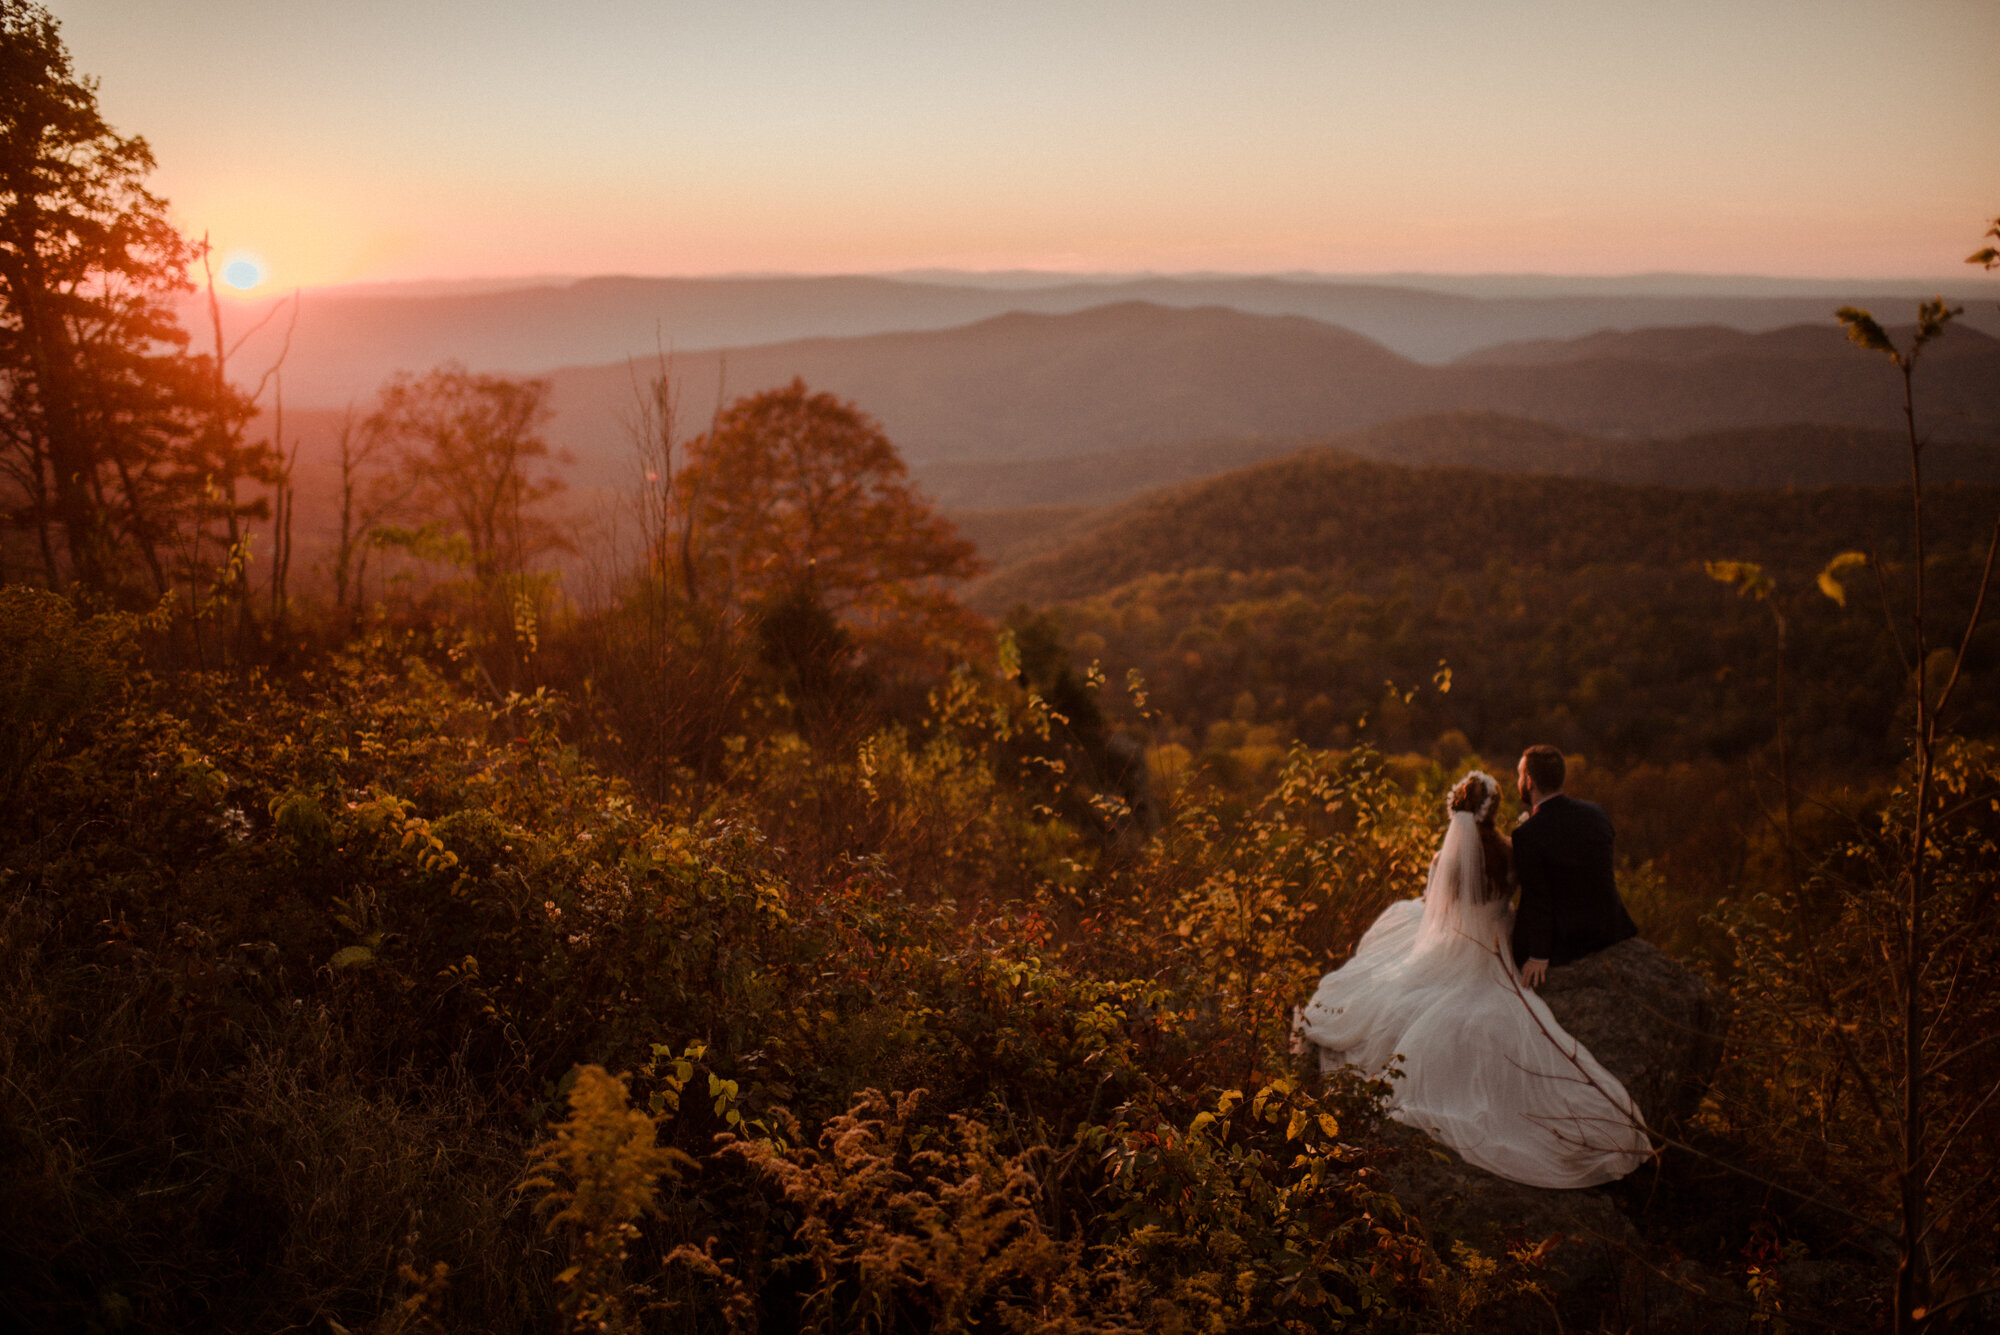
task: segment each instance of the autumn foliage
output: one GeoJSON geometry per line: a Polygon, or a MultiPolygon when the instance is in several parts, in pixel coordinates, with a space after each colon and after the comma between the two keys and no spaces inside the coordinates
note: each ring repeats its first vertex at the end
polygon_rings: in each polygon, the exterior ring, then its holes
{"type": "MultiPolygon", "coordinates": [[[[260,486],[288,496],[289,464],[246,432],[250,404],[167,317],[194,248],[143,186],[149,150],[105,126],[43,9],[0,0],[0,459],[9,511],[0,599],[0,1327],[55,1330],[608,1331],[1448,1331],[1541,1328],[1548,1236],[1495,1256],[1439,1247],[1383,1183],[1431,1152],[1384,1129],[1381,1084],[1301,1070],[1287,1046],[1289,1010],[1391,900],[1419,891],[1452,779],[1546,735],[1585,746],[1573,787],[1616,808],[1636,916],[1735,989],[1731,1059],[1690,1133],[1621,1203],[1650,1229],[1628,1272],[1695,1261],[1724,1273],[1753,1326],[1787,1329],[1787,1276],[1809,1249],[1869,1314],[1891,1290],[1905,1329],[1990,1326],[2000,1171],[1997,643],[1978,621],[2000,546],[1991,487],[1935,495],[1930,543],[1900,544],[1877,491],[1737,496],[1297,457],[1137,504],[1066,554],[987,586],[1002,627],[956,601],[979,558],[917,491],[879,423],[801,382],[737,399],[683,447],[663,378],[644,451],[644,557],[578,580],[542,383],[447,367],[393,379],[344,437],[333,608],[273,583],[268,616],[249,597],[260,486]],[[1866,567],[1969,628],[1949,643],[1857,624],[1853,608],[1775,600],[1866,567]],[[1774,804],[1766,623],[1703,577],[1756,572],[1789,652],[1774,804]]],[[[1593,1294],[1581,1324],[1633,1329],[1622,1294],[1593,1294]]],[[[1860,341],[1910,363],[1876,324],[1860,341]]]]}
{"type": "Polygon", "coordinates": [[[905,463],[879,426],[857,407],[795,380],[789,386],[737,399],[720,414],[711,431],[693,441],[678,481],[681,502],[693,519],[698,566],[695,597],[747,615],[804,594],[834,614],[864,649],[888,661],[961,657],[970,649],[975,622],[959,611],[946,586],[981,571],[976,551],[911,488],[905,463]]]}

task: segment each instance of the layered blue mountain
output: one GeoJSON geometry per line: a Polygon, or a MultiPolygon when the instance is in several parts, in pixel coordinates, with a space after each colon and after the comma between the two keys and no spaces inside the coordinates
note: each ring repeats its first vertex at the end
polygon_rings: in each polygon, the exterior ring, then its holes
{"type": "MultiPolygon", "coordinates": [[[[254,380],[291,330],[286,396],[295,407],[337,407],[370,394],[390,374],[456,360],[478,370],[521,375],[648,356],[660,347],[691,351],[882,333],[944,330],[1013,312],[1060,315],[1132,300],[1178,308],[1218,306],[1253,315],[1296,315],[1353,330],[1412,360],[1436,365],[1500,342],[1569,339],[1599,331],[1710,324],[1755,332],[1801,323],[1830,323],[1832,309],[1846,302],[1868,306],[1881,316],[1915,307],[1908,284],[1812,285],[1798,282],[1671,276],[1617,280],[1402,278],[1362,281],[1306,277],[1137,277],[1086,280],[1031,274],[1009,283],[948,274],[929,277],[603,278],[529,281],[514,285],[435,285],[315,289],[301,294],[296,321],[284,310],[243,347],[239,370],[254,380]]],[[[1977,278],[1965,280],[1960,299],[1973,325],[2000,334],[2000,300],[1977,278]]],[[[284,298],[226,305],[231,342],[284,298]]],[[[197,300],[186,311],[190,329],[206,325],[206,306],[197,300]]]]}
{"type": "MultiPolygon", "coordinates": [[[[879,419],[907,457],[915,462],[1056,459],[1125,448],[1244,438],[1312,438],[1421,414],[1485,410],[1612,438],[1646,438],[1803,422],[1888,429],[1899,422],[1900,382],[1885,360],[1855,351],[1832,321],[1753,334],[1721,327],[1592,335],[1565,345],[1541,342],[1492,348],[1444,366],[1425,365],[1348,330],[1306,318],[1122,302],[1063,316],[1012,313],[952,330],[799,341],[675,358],[687,426],[698,430],[716,398],[784,383],[794,376],[857,402],[879,419]]],[[[1947,437],[1990,437],[2000,425],[2000,340],[1960,326],[1928,351],[1921,373],[1926,416],[1947,437]]],[[[581,457],[618,456],[635,379],[654,367],[617,364],[555,372],[555,401],[562,428],[581,457]]]]}
{"type": "MultiPolygon", "coordinates": [[[[550,439],[574,459],[569,478],[581,492],[626,485],[634,463],[629,423],[646,380],[666,364],[680,392],[682,436],[700,431],[718,399],[803,379],[856,402],[880,420],[928,489],[953,508],[1104,502],[1160,483],[1199,477],[1333,437],[1339,449],[1382,460],[1561,473],[1682,485],[1794,486],[1892,480],[1894,452],[1873,435],[1900,427],[1900,381],[1884,358],[1855,350],[1831,319],[1758,332],[1717,324],[1590,333],[1577,338],[1520,340],[1484,347],[1444,365],[1425,364],[1350,330],[1305,317],[1125,301],[1060,315],[1011,312],[950,329],[819,338],[554,369],[550,439]]],[[[1990,477],[2000,426],[2000,340],[1958,324],[1926,352],[1917,376],[1924,428],[1938,439],[1939,476],[1990,477]]],[[[304,478],[325,470],[340,413],[298,408],[288,361],[286,439],[300,441],[304,478]]]]}

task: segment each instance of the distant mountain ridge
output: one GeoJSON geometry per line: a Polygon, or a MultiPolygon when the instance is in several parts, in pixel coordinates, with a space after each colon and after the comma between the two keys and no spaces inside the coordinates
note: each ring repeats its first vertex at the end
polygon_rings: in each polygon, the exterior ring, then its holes
{"type": "MultiPolygon", "coordinates": [[[[1798,327],[1749,336],[1726,328],[1599,335],[1444,367],[1421,365],[1350,332],[1307,319],[1123,303],[1059,317],[1013,313],[953,330],[803,341],[675,357],[684,438],[704,427],[718,399],[803,379],[875,415],[911,465],[955,508],[1095,503],[1361,431],[1390,431],[1339,444],[1367,456],[1670,482],[1692,460],[1717,485],[1809,485],[1880,478],[1851,438],[1822,459],[1826,436],[1691,441],[1677,460],[1635,443],[1812,423],[1859,431],[1895,429],[1900,419],[1899,380],[1883,359],[1854,350],[1835,327],[1798,327]],[[1481,413],[1593,438],[1587,442],[1541,442],[1483,426],[1456,444],[1444,416],[1472,422],[1481,413]],[[1769,447],[1789,454],[1782,468],[1740,462],[1769,447]],[[1441,419],[1399,438],[1388,424],[1413,416],[1441,419]]],[[[554,372],[548,438],[575,458],[570,480],[580,489],[625,485],[633,451],[627,424],[655,363],[617,363],[554,372]]],[[[1973,452],[1947,470],[1979,477],[1978,446],[2000,439],[2000,341],[1957,326],[1927,352],[1919,374],[1921,424],[1949,455],[1959,441],[1973,452]]],[[[286,380],[288,441],[306,433],[308,456],[328,446],[340,413],[299,407],[286,380]]]]}
{"type": "MultiPolygon", "coordinates": [[[[697,431],[712,409],[718,384],[732,395],[783,384],[794,376],[855,402],[878,419],[907,458],[916,463],[1045,459],[1223,439],[1316,439],[1416,414],[1487,411],[1612,438],[1645,439],[1804,422],[1888,429],[1900,420],[1900,382],[1884,360],[1857,352],[1832,323],[1749,335],[1733,330],[1645,332],[1621,341],[1589,335],[1572,356],[1541,346],[1522,362],[1422,365],[1350,331],[1299,316],[1256,316],[1225,308],[1116,303],[1068,315],[1008,314],[951,330],[809,340],[677,357],[686,429],[697,431]]],[[[1920,378],[1924,422],[1943,436],[1979,439],[2000,432],[2000,340],[1956,325],[1927,353],[1920,378]]],[[[564,369],[552,375],[558,436],[584,459],[623,459],[635,381],[651,367],[615,364],[564,369]]]]}
{"type": "Polygon", "coordinates": [[[1741,357],[1774,360],[1809,360],[1823,355],[1827,345],[1824,323],[1793,325],[1767,331],[1748,331],[1718,324],[1666,326],[1631,330],[1598,330],[1579,338],[1526,340],[1492,345],[1454,359],[1454,366],[1495,366],[1554,365],[1594,360],[1622,360],[1696,362],[1741,357]]]}
{"type": "Polygon", "coordinates": [[[1200,281],[1260,277],[1290,282],[1405,288],[1471,298],[1656,297],[1716,297],[1733,298],[1794,297],[1846,300],[1850,293],[1862,291],[1906,299],[1923,299],[1941,292],[1983,291],[1989,300],[2000,296],[2000,279],[1964,270],[1926,277],[1778,277],[1766,275],[1664,271],[1593,275],[1528,272],[1465,272],[1393,271],[1364,273],[1289,269],[1257,275],[1215,270],[1166,273],[1155,270],[1088,272],[1041,270],[969,270],[934,268],[882,272],[874,276],[910,281],[1017,289],[1089,282],[1112,283],[1165,279],[1200,281]]]}
{"type": "MultiPolygon", "coordinates": [[[[1399,283],[1220,275],[1055,281],[1001,286],[888,277],[591,278],[513,287],[474,283],[413,290],[380,287],[314,289],[302,293],[284,378],[288,400],[298,407],[335,407],[370,396],[387,376],[456,360],[478,370],[520,375],[650,356],[658,349],[705,350],[821,338],[949,329],[1011,312],[1069,314],[1112,302],[1137,301],[1172,307],[1220,306],[1254,315],[1296,315],[1351,329],[1416,362],[1438,364],[1497,343],[1570,338],[1601,330],[1712,323],[1755,332],[1798,323],[1827,323],[1841,302],[1858,302],[1888,320],[1912,305],[1907,294],[1859,285],[1836,296],[1777,291],[1743,297],[1668,291],[1640,295],[1573,289],[1562,295],[1522,295],[1519,285],[1492,278],[1483,297],[1421,285],[1417,275],[1399,283]]],[[[282,312],[246,343],[236,361],[239,377],[256,378],[277,354],[291,317],[282,312]]],[[[287,298],[226,302],[224,324],[232,342],[287,298]]],[[[2000,309],[1980,281],[1967,280],[1964,298],[1970,324],[2000,334],[2000,309]]],[[[190,329],[206,324],[205,307],[191,299],[183,315],[190,329]]]]}

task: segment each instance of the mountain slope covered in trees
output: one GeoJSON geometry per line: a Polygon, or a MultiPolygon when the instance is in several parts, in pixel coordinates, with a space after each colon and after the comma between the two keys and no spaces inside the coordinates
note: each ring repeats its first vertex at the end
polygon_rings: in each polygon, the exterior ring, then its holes
{"type": "MultiPolygon", "coordinates": [[[[1028,506],[1102,506],[1163,486],[1194,481],[1311,448],[1393,463],[1450,465],[1495,472],[1552,474],[1676,486],[1747,488],[1815,487],[1840,484],[1895,485],[1907,476],[1892,431],[1807,423],[1732,428],[1659,438],[1610,438],[1486,410],[1414,415],[1313,440],[1290,437],[1249,437],[1135,448],[1059,458],[997,461],[932,461],[914,472],[940,505],[959,510],[997,510],[1028,506]]],[[[1926,454],[1926,473],[1937,480],[2000,481],[2000,443],[1937,441],[1926,454]]]]}
{"type": "MultiPolygon", "coordinates": [[[[1893,488],[1837,487],[1805,491],[1696,489],[1381,463],[1321,449],[1135,499],[1096,518],[1069,513],[1008,539],[1030,554],[975,586],[972,601],[995,615],[1020,606],[1051,609],[1082,657],[1099,659],[1114,681],[1138,671],[1165,734],[1196,752],[1240,747],[1246,724],[1328,745],[1368,738],[1393,750],[1433,751],[1447,736],[1490,756],[1542,739],[1621,765],[1739,758],[1770,744],[1774,665],[1769,613],[1708,578],[1707,561],[1757,561],[1778,581],[1792,625],[1795,723],[1806,755],[1833,767],[1886,765],[1896,754],[1892,704],[1901,685],[1868,573],[1850,576],[1856,596],[1840,608],[1815,589],[1815,576],[1836,553],[1858,549],[1879,560],[1891,590],[1908,582],[1907,509],[1893,488]]],[[[1937,487],[1929,502],[1930,552],[1946,607],[1968,602],[2000,488],[1967,484],[1937,487]]],[[[1962,726],[1981,736],[2000,728],[1990,692],[2000,643],[1988,630],[1970,658],[1962,726]]]]}
{"type": "MultiPolygon", "coordinates": [[[[1211,567],[1233,570],[1372,569],[1481,570],[1497,560],[1527,568],[1569,571],[1595,566],[1681,567],[1726,555],[1759,561],[1790,574],[1816,569],[1835,549],[1877,550],[1895,560],[1906,544],[1896,493],[1885,487],[1825,487],[1807,491],[1668,487],[1526,473],[1502,474],[1462,467],[1397,465],[1322,449],[1306,451],[1193,484],[1160,490],[1117,507],[1086,535],[1063,549],[988,577],[977,594],[982,604],[1049,603],[1097,593],[1142,576],[1211,567]]],[[[1981,537],[1997,491],[1991,486],[1964,484],[1942,488],[1933,502],[1941,541],[1964,546],[1981,537]]]]}

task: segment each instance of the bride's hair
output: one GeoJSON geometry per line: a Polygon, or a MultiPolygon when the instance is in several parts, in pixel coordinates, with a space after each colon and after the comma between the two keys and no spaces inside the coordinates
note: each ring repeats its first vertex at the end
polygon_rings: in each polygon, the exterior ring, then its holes
{"type": "Polygon", "coordinates": [[[1447,804],[1450,812],[1465,811],[1471,813],[1480,824],[1488,824],[1493,820],[1501,794],[1500,786],[1495,778],[1484,771],[1474,770],[1465,775],[1452,789],[1447,804]]]}
{"type": "Polygon", "coordinates": [[[1466,775],[1452,788],[1448,803],[1450,813],[1467,812],[1475,819],[1483,866],[1480,886],[1467,892],[1482,903],[1507,897],[1511,892],[1513,877],[1511,848],[1495,827],[1494,820],[1501,794],[1500,786],[1494,776],[1475,769],[1466,775]]]}

